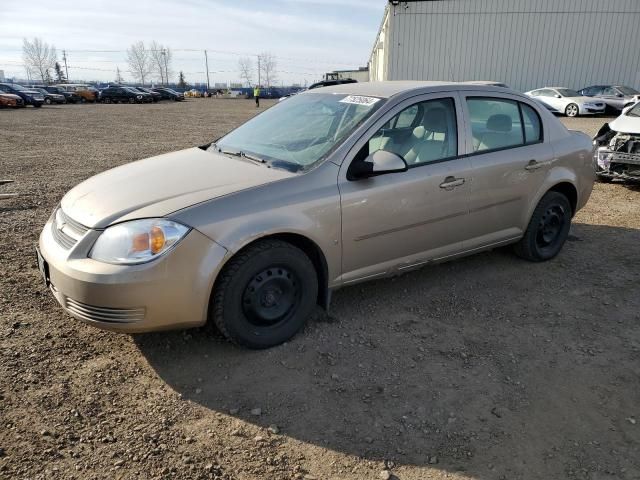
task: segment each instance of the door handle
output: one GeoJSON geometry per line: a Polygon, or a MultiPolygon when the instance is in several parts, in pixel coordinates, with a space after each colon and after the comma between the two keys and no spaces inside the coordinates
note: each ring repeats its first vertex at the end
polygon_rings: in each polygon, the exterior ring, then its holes
{"type": "Polygon", "coordinates": [[[525,170],[530,171],[536,170],[542,167],[544,165],[543,164],[538,162],[535,160],[530,160],[526,166],[525,167],[524,166],[525,170]]]}
{"type": "Polygon", "coordinates": [[[445,178],[444,182],[439,185],[439,187],[445,189],[450,190],[465,183],[465,179],[463,178],[456,178],[452,176],[449,176],[445,178]]]}

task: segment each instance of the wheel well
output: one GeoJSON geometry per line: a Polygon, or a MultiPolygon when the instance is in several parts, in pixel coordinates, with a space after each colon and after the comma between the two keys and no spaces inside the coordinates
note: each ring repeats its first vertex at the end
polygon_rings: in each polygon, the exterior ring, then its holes
{"type": "Polygon", "coordinates": [[[288,243],[295,246],[304,252],[312,262],[316,271],[318,280],[318,289],[317,304],[328,310],[330,299],[330,293],[328,289],[328,266],[324,255],[322,251],[315,242],[302,235],[293,233],[280,233],[261,237],[251,242],[240,249],[237,254],[257,242],[267,239],[277,239],[288,243]]]}
{"type": "Polygon", "coordinates": [[[572,216],[576,214],[577,200],[577,191],[574,185],[568,182],[564,182],[556,185],[548,191],[554,191],[563,194],[569,200],[572,210],[572,216]]]}

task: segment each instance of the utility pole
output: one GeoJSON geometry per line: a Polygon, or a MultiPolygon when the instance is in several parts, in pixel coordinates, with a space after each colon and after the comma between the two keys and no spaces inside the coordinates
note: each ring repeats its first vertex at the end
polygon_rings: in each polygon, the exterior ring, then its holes
{"type": "Polygon", "coordinates": [[[161,74],[161,81],[164,77],[165,83],[165,85],[169,86],[168,85],[168,73],[167,56],[167,52],[165,48],[164,47],[161,51],[162,56],[163,56],[165,67],[164,71],[164,75],[161,74]]]}
{"type": "Polygon", "coordinates": [[[257,55],[257,59],[258,67],[257,72],[258,70],[258,87],[260,87],[261,83],[261,73],[260,60],[260,55],[257,55]]]}
{"type": "Polygon", "coordinates": [[[69,82],[69,78],[67,62],[66,50],[63,50],[63,58],[65,66],[66,76],[66,81],[69,82]]]}
{"type": "Polygon", "coordinates": [[[207,94],[209,91],[210,86],[209,81],[209,74],[208,59],[207,50],[204,50],[205,58],[206,71],[207,81],[207,94]]]}

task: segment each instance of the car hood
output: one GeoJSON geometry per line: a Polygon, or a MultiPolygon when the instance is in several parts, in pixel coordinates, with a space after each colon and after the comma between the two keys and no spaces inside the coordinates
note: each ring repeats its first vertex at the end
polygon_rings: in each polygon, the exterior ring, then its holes
{"type": "Polygon", "coordinates": [[[17,95],[9,93],[0,93],[1,98],[2,97],[14,99],[19,100],[21,100],[21,97],[17,95]]]}
{"type": "Polygon", "coordinates": [[[70,190],[61,200],[61,207],[68,216],[87,227],[101,229],[115,222],[139,218],[160,217],[195,204],[239,191],[290,177],[297,174],[245,160],[205,151],[199,148],[191,148],[130,163],[107,171],[90,178],[70,190]]]}
{"type": "Polygon", "coordinates": [[[640,134],[640,117],[633,117],[625,115],[621,115],[611,122],[609,124],[610,129],[621,133],[625,133],[640,134]]]}

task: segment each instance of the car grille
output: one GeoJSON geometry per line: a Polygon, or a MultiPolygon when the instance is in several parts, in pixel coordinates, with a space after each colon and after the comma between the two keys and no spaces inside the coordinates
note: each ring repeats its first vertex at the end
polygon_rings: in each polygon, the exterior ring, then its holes
{"type": "Polygon", "coordinates": [[[66,215],[60,207],[54,212],[53,219],[51,226],[53,237],[59,245],[66,249],[70,249],[87,233],[89,229],[66,215]]]}
{"type": "Polygon", "coordinates": [[[90,321],[112,323],[134,323],[143,320],[145,316],[145,309],[141,308],[123,309],[92,306],[66,297],[66,307],[68,311],[77,316],[90,321]]]}

